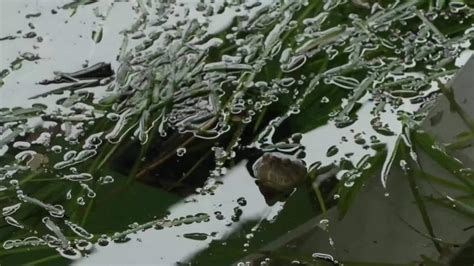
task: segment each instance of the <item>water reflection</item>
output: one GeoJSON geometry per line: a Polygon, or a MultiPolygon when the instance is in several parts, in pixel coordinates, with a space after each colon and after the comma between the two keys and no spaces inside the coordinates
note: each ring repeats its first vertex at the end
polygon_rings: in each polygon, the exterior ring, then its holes
{"type": "MultiPolygon", "coordinates": [[[[129,2],[121,2],[113,3],[113,7],[105,20],[96,17],[92,8],[79,8],[74,16],[70,16],[71,11],[59,8],[70,1],[65,0],[45,1],[47,2],[9,1],[2,4],[2,21],[9,21],[17,23],[2,23],[0,30],[0,36],[15,35],[17,31],[24,31],[29,21],[35,24],[35,31],[38,36],[42,36],[43,41],[39,42],[34,39],[26,41],[22,39],[7,40],[0,42],[2,56],[1,69],[7,69],[9,65],[17,56],[28,52],[40,56],[35,62],[23,62],[21,70],[12,72],[3,80],[4,84],[0,92],[0,104],[2,108],[11,108],[19,106],[29,106],[34,103],[42,103],[49,107],[50,112],[59,107],[55,103],[62,96],[56,96],[31,100],[26,100],[36,95],[55,89],[60,86],[41,86],[37,83],[49,77],[53,71],[61,71],[70,72],[81,68],[84,63],[93,64],[97,62],[111,62],[114,68],[118,68],[118,62],[114,60],[119,51],[123,37],[119,33],[136,20],[136,15],[129,2]],[[90,38],[91,31],[98,23],[107,28],[107,33],[102,42],[98,43],[92,42],[90,38]],[[25,19],[25,15],[31,13],[42,13],[37,17],[25,19]],[[55,13],[51,15],[53,9],[55,13]]],[[[103,1],[94,5],[100,12],[106,10],[112,2],[108,1],[103,1]]],[[[104,88],[97,87],[92,90],[99,99],[104,88]]]]}
{"type": "MultiPolygon", "coordinates": [[[[427,9],[415,1],[379,4],[338,1],[294,1],[182,1],[92,2],[82,6],[75,2],[64,9],[65,0],[44,4],[9,3],[9,10],[2,19],[25,22],[20,33],[14,22],[1,29],[1,50],[9,54],[2,63],[0,99],[0,154],[4,160],[0,169],[1,197],[8,203],[4,209],[6,228],[4,248],[8,250],[30,245],[50,246],[66,258],[75,259],[88,255],[76,263],[134,263],[138,257],[144,262],[170,264],[188,259],[243,230],[246,239],[238,254],[257,249],[258,229],[281,225],[286,220],[275,220],[285,203],[278,200],[271,208],[261,185],[271,185],[279,192],[288,192],[290,202],[309,191],[318,212],[335,212],[333,207],[337,202],[341,216],[349,211],[349,206],[373,169],[386,196],[394,194],[390,170],[399,165],[408,177],[411,170],[410,163],[419,164],[410,132],[418,127],[439,93],[450,94],[445,85],[471,52],[472,25],[460,23],[457,16],[472,17],[472,10],[464,5],[448,5],[445,10],[427,9]],[[133,197],[133,188],[140,190],[140,204],[126,203],[119,219],[102,222],[103,214],[118,206],[101,204],[133,197]],[[443,27],[447,19],[459,28],[453,33],[443,27]],[[32,206],[43,213],[29,220],[32,206]],[[300,181],[308,170],[310,179],[303,186],[300,181]],[[163,212],[140,211],[155,206],[163,212]],[[106,67],[106,74],[88,70],[106,67]],[[406,151],[407,157],[400,161],[400,150],[406,151]],[[36,228],[25,235],[19,229],[36,228]],[[66,89],[58,82],[72,83],[66,89]],[[284,182],[275,185],[272,177],[284,182]]],[[[330,233],[333,217],[318,223],[323,232],[330,233]]],[[[334,261],[333,257],[315,252],[313,258],[334,261]]],[[[295,223],[302,223],[307,217],[300,213],[294,217],[295,223]]],[[[325,237],[331,248],[340,240],[325,237]]],[[[466,175],[470,172],[464,168],[456,176],[466,175]]],[[[301,211],[312,216],[311,206],[301,211]]],[[[461,108],[457,108],[460,117],[467,121],[461,108]]],[[[412,188],[415,200],[422,202],[412,188]]]]}
{"type": "MultiPolygon", "coordinates": [[[[165,219],[172,220],[198,212],[210,214],[209,220],[198,223],[184,224],[159,230],[149,230],[129,235],[130,240],[126,243],[111,243],[106,247],[99,247],[83,261],[84,264],[107,263],[134,264],[139,257],[140,263],[147,263],[154,264],[158,263],[170,265],[179,262],[190,260],[194,255],[208,247],[211,241],[226,239],[229,235],[238,230],[243,224],[250,223],[257,224],[262,220],[273,220],[283,207],[284,203],[279,203],[271,207],[267,205],[257,186],[245,167],[244,161],[229,170],[225,176],[213,181],[223,183],[213,194],[193,195],[186,198],[180,203],[170,207],[169,214],[165,219]],[[196,233],[205,234],[208,238],[195,240],[184,235],[196,233]],[[237,207],[242,211],[237,221],[233,216],[237,207]],[[243,198],[247,202],[244,206],[237,200],[243,198]]],[[[211,179],[204,189],[214,186],[211,179]]]]}

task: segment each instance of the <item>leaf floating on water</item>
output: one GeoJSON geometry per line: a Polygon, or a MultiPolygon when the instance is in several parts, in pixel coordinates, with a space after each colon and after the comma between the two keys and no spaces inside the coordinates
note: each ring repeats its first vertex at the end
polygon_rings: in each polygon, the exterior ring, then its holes
{"type": "Polygon", "coordinates": [[[306,63],[307,59],[308,58],[304,55],[295,55],[297,56],[292,56],[287,64],[283,64],[282,63],[281,68],[284,73],[289,73],[295,71],[300,68],[306,63]]]}

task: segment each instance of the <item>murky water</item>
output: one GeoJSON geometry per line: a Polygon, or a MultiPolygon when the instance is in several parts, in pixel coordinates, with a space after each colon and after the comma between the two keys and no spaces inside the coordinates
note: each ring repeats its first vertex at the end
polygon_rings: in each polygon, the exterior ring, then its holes
{"type": "MultiPolygon", "coordinates": [[[[197,1],[187,0],[165,1],[10,1],[0,3],[0,194],[3,219],[0,230],[3,247],[0,257],[9,264],[25,263],[122,264],[145,263],[165,265],[188,262],[207,265],[254,263],[276,265],[326,262],[332,264],[371,263],[456,262],[472,232],[472,150],[472,94],[465,93],[468,81],[449,83],[473,53],[474,9],[460,1],[306,1],[302,0],[274,1],[197,1]],[[402,225],[387,222],[385,227],[366,217],[380,217],[385,221],[400,219],[402,225]],[[374,255],[371,239],[387,244],[374,255]],[[400,236],[389,243],[382,232],[393,232],[400,236]],[[416,243],[424,248],[397,249],[398,245],[416,243]],[[357,236],[359,226],[374,228],[357,236]],[[440,121],[454,121],[452,126],[440,126],[440,121]],[[353,245],[356,238],[364,245],[353,245]]],[[[469,74],[457,78],[467,80],[469,74]]]]}

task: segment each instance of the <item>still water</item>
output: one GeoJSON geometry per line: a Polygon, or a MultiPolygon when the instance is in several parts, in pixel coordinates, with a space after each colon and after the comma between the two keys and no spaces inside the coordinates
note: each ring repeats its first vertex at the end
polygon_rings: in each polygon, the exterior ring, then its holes
{"type": "Polygon", "coordinates": [[[345,265],[435,263],[457,265],[472,263],[469,247],[473,233],[473,137],[471,77],[474,8],[461,1],[306,1],[302,0],[274,1],[191,1],[96,1],[90,0],[6,1],[0,2],[0,201],[2,209],[0,261],[10,264],[118,264],[277,265],[345,265]]]}

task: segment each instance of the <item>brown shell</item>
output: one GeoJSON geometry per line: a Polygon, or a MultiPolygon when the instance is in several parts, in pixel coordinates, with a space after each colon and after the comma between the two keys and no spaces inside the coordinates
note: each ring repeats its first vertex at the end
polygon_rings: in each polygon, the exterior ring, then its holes
{"type": "Polygon", "coordinates": [[[268,188],[278,191],[285,191],[293,188],[303,182],[307,174],[307,169],[301,160],[295,159],[280,153],[264,153],[255,163],[253,167],[254,173],[258,179],[260,184],[268,188]]]}

